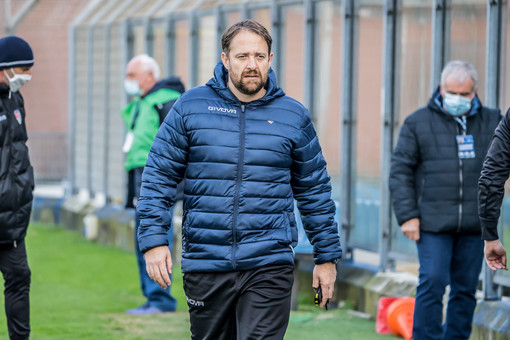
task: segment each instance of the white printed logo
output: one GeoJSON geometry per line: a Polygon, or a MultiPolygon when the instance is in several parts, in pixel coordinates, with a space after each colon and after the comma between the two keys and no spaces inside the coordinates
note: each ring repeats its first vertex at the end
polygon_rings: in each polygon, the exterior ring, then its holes
{"type": "Polygon", "coordinates": [[[186,296],[186,301],[187,299],[188,304],[193,306],[200,307],[200,306],[203,307],[205,306],[203,301],[199,301],[197,300],[191,299],[186,296]]]}
{"type": "Polygon", "coordinates": [[[1,115],[0,118],[0,122],[3,121],[7,120],[7,116],[5,115],[1,115]]]}
{"type": "Polygon", "coordinates": [[[218,111],[216,112],[231,113],[235,114],[237,113],[236,109],[232,109],[217,107],[209,106],[208,109],[210,111],[214,111],[212,112],[218,111]]]}
{"type": "Polygon", "coordinates": [[[273,124],[274,121],[270,120],[268,120],[269,125],[270,124],[273,124]]]}

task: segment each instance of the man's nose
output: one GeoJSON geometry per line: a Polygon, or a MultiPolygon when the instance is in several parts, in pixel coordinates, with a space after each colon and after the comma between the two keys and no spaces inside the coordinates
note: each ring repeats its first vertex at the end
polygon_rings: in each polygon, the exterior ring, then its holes
{"type": "Polygon", "coordinates": [[[247,67],[249,69],[255,69],[256,67],[256,61],[254,56],[250,56],[249,58],[248,56],[248,60],[247,67]]]}

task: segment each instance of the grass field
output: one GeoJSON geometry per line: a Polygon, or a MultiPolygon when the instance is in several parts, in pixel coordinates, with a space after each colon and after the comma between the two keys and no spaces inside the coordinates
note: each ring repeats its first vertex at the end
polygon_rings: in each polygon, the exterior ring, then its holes
{"type": "MultiPolygon", "coordinates": [[[[134,254],[89,242],[75,233],[54,226],[30,225],[27,241],[27,249],[32,275],[31,302],[31,322],[32,330],[31,339],[37,340],[54,339],[120,339],[190,339],[189,320],[182,285],[182,277],[178,268],[174,268],[174,276],[172,292],[179,302],[177,313],[153,316],[132,316],[124,314],[125,309],[136,307],[144,302],[139,288],[135,258],[134,254]]],[[[301,304],[299,311],[292,312],[288,330],[285,339],[318,339],[322,340],[335,339],[397,339],[391,336],[375,334],[375,321],[362,319],[350,314],[346,308],[324,312],[313,306],[301,304]]],[[[4,312],[0,312],[0,339],[8,339],[4,312]]],[[[0,294],[0,301],[3,306],[3,294],[0,294]]]]}

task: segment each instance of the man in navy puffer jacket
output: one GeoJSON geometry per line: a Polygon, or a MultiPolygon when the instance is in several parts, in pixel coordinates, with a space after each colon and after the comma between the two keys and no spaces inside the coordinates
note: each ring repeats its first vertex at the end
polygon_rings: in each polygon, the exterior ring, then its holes
{"type": "Polygon", "coordinates": [[[167,245],[166,229],[171,225],[169,209],[174,203],[177,184],[184,180],[184,200],[182,270],[184,274],[184,287],[190,311],[192,339],[282,339],[288,324],[294,264],[293,248],[297,243],[297,231],[293,207],[296,199],[307,235],[314,247],[315,268],[313,275],[313,287],[321,287],[324,299],[321,307],[332,297],[336,275],[336,261],[342,255],[337,226],[334,220],[335,206],[331,198],[330,180],[318,140],[308,112],[300,103],[289,97],[277,86],[274,73],[270,67],[272,59],[270,35],[263,26],[251,19],[232,25],[222,36],[222,61],[216,66],[213,78],[204,86],[192,89],[181,96],[166,118],[157,135],[144,170],[140,199],[137,208],[142,218],[138,236],[140,249],[144,252],[149,276],[163,287],[171,284],[168,274],[172,269],[172,260],[167,245]]]}

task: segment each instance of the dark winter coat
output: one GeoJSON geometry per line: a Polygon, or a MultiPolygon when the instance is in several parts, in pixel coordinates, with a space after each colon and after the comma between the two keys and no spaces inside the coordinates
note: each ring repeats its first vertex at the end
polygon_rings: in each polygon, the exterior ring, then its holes
{"type": "Polygon", "coordinates": [[[464,134],[463,127],[455,118],[442,109],[442,99],[438,89],[432,97],[427,105],[407,117],[400,131],[398,142],[393,153],[389,181],[395,215],[400,225],[412,218],[420,218],[420,231],[433,232],[457,232],[469,234],[480,234],[480,224],[478,216],[477,199],[478,180],[486,152],[493,133],[501,118],[499,110],[483,107],[477,96],[473,101],[473,107],[466,117],[466,135],[473,135],[476,158],[459,159],[456,136],[464,134]]]}
{"type": "Polygon", "coordinates": [[[490,146],[481,172],[481,176],[479,180],[479,214],[482,230],[482,238],[485,240],[494,240],[498,239],[497,225],[500,214],[500,210],[504,195],[504,185],[509,176],[510,168],[510,108],[497,128],[490,146]]]}
{"type": "Polygon", "coordinates": [[[289,97],[277,86],[274,72],[270,71],[265,97],[245,104],[240,102],[227,87],[227,71],[220,62],[215,69],[215,76],[204,86],[192,89],[181,96],[163,123],[154,142],[144,171],[141,195],[137,208],[142,218],[138,238],[141,251],[168,244],[166,231],[170,224],[169,208],[174,202],[177,184],[184,178],[184,198],[182,272],[215,272],[252,269],[271,264],[293,264],[293,248],[297,243],[297,227],[293,211],[295,198],[302,216],[303,224],[314,248],[315,263],[323,263],[339,258],[341,254],[337,224],[334,220],[335,205],[331,197],[331,184],[319,143],[308,112],[300,103],[289,97]]]}
{"type": "Polygon", "coordinates": [[[19,92],[12,93],[9,99],[9,87],[0,83],[0,243],[9,243],[21,240],[25,237],[31,212],[34,183],[33,169],[30,163],[28,149],[26,145],[27,137],[25,122],[25,111],[23,98],[19,92]]]}

